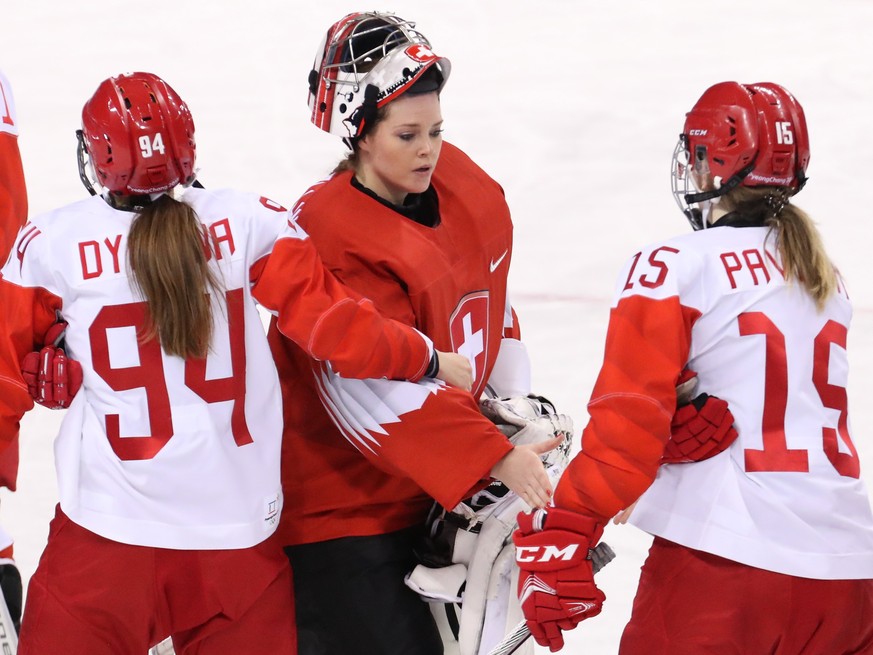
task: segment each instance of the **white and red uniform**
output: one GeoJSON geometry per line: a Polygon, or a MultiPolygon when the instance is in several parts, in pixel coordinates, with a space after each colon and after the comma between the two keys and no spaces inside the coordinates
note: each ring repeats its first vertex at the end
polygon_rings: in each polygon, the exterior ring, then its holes
{"type": "Polygon", "coordinates": [[[381,319],[370,306],[354,304],[336,280],[326,274],[306,234],[277,205],[251,194],[191,188],[184,193],[219,250],[211,263],[224,284],[224,302],[216,303],[211,351],[205,360],[185,360],[165,354],[156,341],[140,342],[136,333],[146,325],[146,303],[130,286],[125,239],[135,214],[114,209],[97,196],[35,218],[21,232],[3,273],[4,329],[2,438],[12,434],[22,407],[30,405],[16,363],[32,346],[32,334],[42,334],[58,309],[68,323],[66,342],[68,355],[83,364],[84,383],[63,421],[55,446],[61,508],[77,524],[117,542],[181,549],[245,548],[263,541],[276,527],[282,502],[278,471],[282,421],[278,381],[252,292],[269,310],[278,310],[280,329],[318,356],[329,358],[343,374],[419,378],[431,355],[426,340],[413,330],[381,319]],[[346,337],[346,332],[361,339],[355,349],[346,337]]]}
{"type": "Polygon", "coordinates": [[[610,321],[604,363],[589,405],[591,420],[583,434],[581,454],[573,460],[556,492],[556,504],[606,519],[625,507],[654,480],[632,514],[632,523],[657,536],[752,566],[798,576],[824,579],[873,578],[873,516],[850,431],[845,387],[848,373],[846,336],[853,310],[842,287],[819,312],[801,284],[785,282],[766,227],[716,227],[665,241],[637,253],[624,269],[610,321]],[[727,451],[701,463],[657,467],[676,401],[674,386],[679,373],[686,365],[699,374],[700,389],[728,401],[740,437],[727,451]]]}
{"type": "MultiPolygon", "coordinates": [[[[6,76],[0,70],[0,260],[5,260],[19,230],[26,222],[28,209],[26,189],[22,163],[18,143],[19,127],[12,89],[6,76]]],[[[14,491],[16,489],[19,458],[19,445],[16,437],[11,444],[0,452],[0,486],[6,487],[14,491]]],[[[0,549],[11,544],[11,536],[0,537],[0,549]]]]}
{"type": "Polygon", "coordinates": [[[352,174],[345,171],[306,191],[295,208],[295,216],[310,235],[326,265],[348,286],[372,299],[382,313],[416,327],[433,339],[436,348],[467,354],[474,366],[473,394],[434,384],[386,383],[330,379],[319,363],[271,329],[271,343],[283,386],[285,429],[283,445],[283,486],[287,502],[279,530],[283,543],[291,545],[318,542],[351,535],[378,535],[422,524],[434,499],[452,508],[487,476],[492,466],[512,448],[507,439],[480,412],[475,401],[488,380],[504,336],[514,323],[506,298],[506,283],[512,248],[512,224],[501,187],[457,148],[445,142],[431,182],[439,207],[440,222],[434,226],[419,224],[352,185],[352,174]],[[334,412],[342,433],[319,401],[319,391],[328,406],[337,401],[345,405],[348,413],[334,412]]]}

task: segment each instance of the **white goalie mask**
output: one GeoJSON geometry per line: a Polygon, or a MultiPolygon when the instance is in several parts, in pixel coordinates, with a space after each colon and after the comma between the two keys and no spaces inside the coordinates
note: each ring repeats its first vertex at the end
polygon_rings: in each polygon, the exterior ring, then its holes
{"type": "Polygon", "coordinates": [[[320,46],[309,79],[308,105],[311,111],[311,121],[322,130],[349,139],[361,136],[368,120],[372,121],[378,109],[408,90],[432,67],[437,67],[433,87],[426,90],[439,93],[450,74],[450,61],[434,54],[427,39],[414,29],[415,24],[389,13],[368,12],[350,14],[331,26],[320,46]]]}

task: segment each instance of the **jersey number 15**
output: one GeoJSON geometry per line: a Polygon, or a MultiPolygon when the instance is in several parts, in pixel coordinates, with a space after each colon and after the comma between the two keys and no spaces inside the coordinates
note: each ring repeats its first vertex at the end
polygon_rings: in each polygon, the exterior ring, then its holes
{"type": "MultiPolygon", "coordinates": [[[[764,335],[765,339],[765,394],[762,424],[763,449],[745,449],[745,467],[748,472],[780,471],[789,472],[807,472],[809,468],[808,450],[788,448],[784,424],[788,395],[788,366],[784,335],[766,315],[760,312],[743,313],[738,317],[740,336],[764,335]]],[[[822,427],[822,442],[825,455],[840,475],[855,478],[860,477],[860,464],[856,449],[849,434],[846,388],[828,383],[831,344],[846,349],[848,328],[830,319],[815,338],[813,345],[813,384],[824,406],[839,412],[837,428],[822,427]],[[839,451],[838,435],[850,452],[846,453],[839,451]]]]}

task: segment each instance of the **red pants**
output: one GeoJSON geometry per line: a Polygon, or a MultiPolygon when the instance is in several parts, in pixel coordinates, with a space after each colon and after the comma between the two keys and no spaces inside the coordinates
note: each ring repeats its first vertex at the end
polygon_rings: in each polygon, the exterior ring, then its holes
{"type": "Polygon", "coordinates": [[[873,654],[873,580],[815,580],[784,575],[751,567],[655,538],[642,571],[630,621],[626,627],[621,640],[620,655],[852,655],[873,654]]]}
{"type": "Polygon", "coordinates": [[[175,550],[129,545],[105,539],[75,524],[58,508],[50,527],[48,543],[28,587],[18,651],[19,655],[44,655],[51,652],[69,655],[145,655],[149,647],[172,635],[177,655],[296,655],[296,638],[290,565],[274,538],[246,550],[175,550]]]}

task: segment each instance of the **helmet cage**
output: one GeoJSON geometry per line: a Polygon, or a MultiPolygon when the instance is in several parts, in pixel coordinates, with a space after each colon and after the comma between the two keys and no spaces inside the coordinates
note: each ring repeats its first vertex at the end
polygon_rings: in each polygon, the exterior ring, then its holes
{"type": "Polygon", "coordinates": [[[706,146],[698,145],[692,159],[687,135],[682,133],[674,150],[671,177],[671,188],[675,201],[695,231],[707,228],[712,209],[718,202],[721,197],[741,184],[756,165],[754,160],[723,183],[711,174],[706,146]],[[702,187],[709,182],[709,188],[702,187]]]}
{"type": "Polygon", "coordinates": [[[681,133],[673,153],[671,176],[671,187],[674,198],[679,207],[690,223],[695,231],[705,228],[705,222],[703,215],[710,203],[706,207],[693,206],[689,199],[693,195],[697,195],[699,191],[694,183],[690,169],[690,155],[687,136],[681,133]]]}
{"type": "Polygon", "coordinates": [[[377,110],[409,89],[428,70],[435,66],[440,73],[434,91],[439,92],[450,74],[450,61],[434,54],[426,37],[415,29],[415,24],[392,14],[376,12],[368,12],[348,15],[333,25],[325,36],[310,75],[308,103],[311,111],[311,121],[322,130],[350,139],[362,136],[368,121],[372,121],[377,110]]]}
{"type": "Polygon", "coordinates": [[[98,180],[88,153],[83,130],[76,130],[77,144],[77,162],[80,179],[85,187],[92,196],[103,194],[103,189],[98,180]]]}

